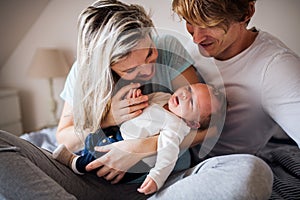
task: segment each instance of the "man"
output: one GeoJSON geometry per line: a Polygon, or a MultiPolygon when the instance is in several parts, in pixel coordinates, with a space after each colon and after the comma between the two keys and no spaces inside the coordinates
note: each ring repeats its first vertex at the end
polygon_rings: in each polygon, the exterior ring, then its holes
{"type": "Polygon", "coordinates": [[[255,0],[226,1],[220,0],[197,0],[193,1],[185,0],[174,0],[172,5],[174,11],[186,21],[186,27],[198,47],[200,53],[203,57],[196,59],[199,63],[198,70],[203,76],[207,82],[225,89],[228,105],[226,120],[220,138],[210,154],[215,155],[238,153],[245,153],[256,154],[268,141],[274,134],[279,132],[288,134],[300,147],[300,126],[297,122],[300,118],[300,58],[279,40],[270,34],[255,28],[247,29],[248,24],[255,11],[255,0]],[[218,73],[220,73],[223,83],[219,78],[218,73]],[[215,67],[206,66],[211,64],[215,67]]]}

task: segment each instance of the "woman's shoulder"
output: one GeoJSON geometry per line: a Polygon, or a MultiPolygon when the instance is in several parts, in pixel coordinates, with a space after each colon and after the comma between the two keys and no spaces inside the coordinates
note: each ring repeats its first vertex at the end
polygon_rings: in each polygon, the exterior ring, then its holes
{"type": "Polygon", "coordinates": [[[181,44],[179,40],[174,36],[169,34],[162,34],[154,36],[154,43],[155,43],[157,47],[170,46],[170,44],[181,44]]]}

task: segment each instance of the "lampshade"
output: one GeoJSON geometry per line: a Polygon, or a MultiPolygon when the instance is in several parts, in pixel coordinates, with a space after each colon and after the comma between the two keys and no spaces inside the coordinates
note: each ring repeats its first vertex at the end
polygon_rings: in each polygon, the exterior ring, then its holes
{"type": "Polygon", "coordinates": [[[30,65],[28,74],[32,77],[39,78],[48,78],[61,77],[67,75],[69,70],[69,67],[65,58],[61,51],[57,49],[47,48],[38,48],[36,51],[34,56],[30,65]]]}

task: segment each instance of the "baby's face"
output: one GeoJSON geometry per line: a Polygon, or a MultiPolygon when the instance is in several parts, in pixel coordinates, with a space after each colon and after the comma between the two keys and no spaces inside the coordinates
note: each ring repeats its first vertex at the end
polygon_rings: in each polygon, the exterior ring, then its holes
{"type": "Polygon", "coordinates": [[[207,85],[199,83],[195,84],[194,84],[182,87],[176,90],[169,100],[168,104],[169,108],[170,111],[182,118],[188,121],[195,121],[199,122],[200,121],[200,117],[208,116],[211,112],[212,108],[211,107],[211,99],[209,91],[207,87],[207,85]]]}

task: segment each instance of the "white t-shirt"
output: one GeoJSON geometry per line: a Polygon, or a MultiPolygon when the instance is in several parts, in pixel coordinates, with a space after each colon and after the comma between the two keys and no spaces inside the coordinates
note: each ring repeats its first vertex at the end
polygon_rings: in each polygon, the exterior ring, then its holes
{"type": "MultiPolygon", "coordinates": [[[[191,53],[196,62],[195,66],[207,83],[211,83],[221,90],[225,88],[226,96],[228,104],[228,108],[224,127],[210,155],[218,155],[234,153],[248,153],[255,154],[264,146],[273,135],[279,132],[286,133],[300,146],[300,62],[300,58],[280,41],[268,33],[260,31],[253,44],[245,50],[236,56],[226,61],[221,61],[201,56],[193,45],[191,53]]],[[[202,145],[202,152],[206,149],[211,149],[209,141],[202,145]]]]}
{"type": "Polygon", "coordinates": [[[186,124],[184,121],[174,114],[164,109],[163,107],[168,101],[171,95],[167,93],[157,92],[149,95],[149,101],[150,105],[144,109],[142,114],[135,118],[125,122],[121,125],[120,129],[122,136],[125,140],[129,139],[142,138],[146,138],[160,133],[158,138],[157,153],[156,159],[143,159],[144,162],[151,166],[156,165],[150,170],[149,175],[156,183],[159,190],[169,175],[172,171],[175,165],[178,158],[179,150],[179,145],[183,140],[186,135],[190,132],[190,128],[186,124]]]}

